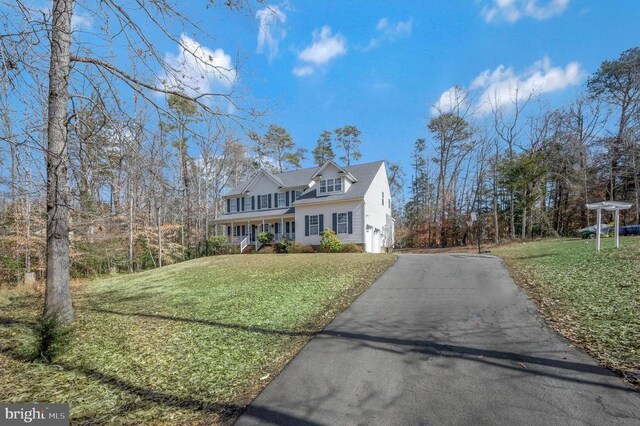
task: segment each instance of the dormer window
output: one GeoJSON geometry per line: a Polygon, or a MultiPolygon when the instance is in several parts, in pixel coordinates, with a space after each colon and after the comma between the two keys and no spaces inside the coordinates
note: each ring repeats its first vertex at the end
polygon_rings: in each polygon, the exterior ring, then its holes
{"type": "Polygon", "coordinates": [[[237,208],[237,201],[234,197],[234,199],[230,199],[230,201],[228,204],[228,213],[235,213],[238,211],[237,208]]]}
{"type": "Polygon", "coordinates": [[[320,182],[320,193],[322,194],[338,192],[342,192],[342,178],[332,178],[328,179],[322,179],[320,182]]]}

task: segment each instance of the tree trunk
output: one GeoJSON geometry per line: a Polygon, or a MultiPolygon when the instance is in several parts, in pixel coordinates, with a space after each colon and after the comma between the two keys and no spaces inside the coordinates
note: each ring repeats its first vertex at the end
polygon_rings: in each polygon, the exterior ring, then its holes
{"type": "Polygon", "coordinates": [[[162,262],[163,240],[162,236],[161,219],[161,207],[157,207],[157,234],[159,250],[158,251],[158,267],[162,267],[162,262]]]}
{"type": "Polygon", "coordinates": [[[134,235],[134,202],[131,187],[133,185],[130,181],[129,186],[130,186],[129,195],[129,224],[128,253],[129,273],[133,272],[134,268],[134,255],[133,251],[134,235]]]}
{"type": "Polygon", "coordinates": [[[69,264],[69,194],[67,178],[68,168],[67,139],[67,122],[68,84],[70,71],[71,23],[73,0],[53,0],[51,39],[51,55],[49,73],[48,116],[48,148],[46,156],[47,162],[47,261],[44,315],[48,317],[55,315],[62,324],[73,321],[72,297],[70,287],[69,264]]]}
{"type": "Polygon", "coordinates": [[[524,240],[526,239],[526,228],[527,208],[526,201],[528,193],[527,188],[525,188],[523,198],[523,209],[522,218],[521,235],[521,239],[524,240]]]}

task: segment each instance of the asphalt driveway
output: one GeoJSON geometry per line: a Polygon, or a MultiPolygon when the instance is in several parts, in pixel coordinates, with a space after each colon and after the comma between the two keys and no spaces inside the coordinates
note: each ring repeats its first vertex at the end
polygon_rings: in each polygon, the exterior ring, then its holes
{"type": "Polygon", "coordinates": [[[523,424],[586,424],[595,425],[640,424],[640,394],[548,328],[526,296],[515,285],[499,259],[491,256],[462,254],[433,254],[429,255],[404,255],[368,290],[305,347],[257,398],[238,421],[237,425],[278,424],[316,425],[523,424]]]}

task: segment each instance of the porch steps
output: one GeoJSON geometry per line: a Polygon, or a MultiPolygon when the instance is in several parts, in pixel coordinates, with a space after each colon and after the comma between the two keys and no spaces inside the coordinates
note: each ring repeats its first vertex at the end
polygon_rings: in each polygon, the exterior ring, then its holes
{"type": "Polygon", "coordinates": [[[242,252],[242,254],[249,254],[253,253],[255,249],[255,245],[251,244],[250,244],[245,247],[245,248],[242,252]]]}

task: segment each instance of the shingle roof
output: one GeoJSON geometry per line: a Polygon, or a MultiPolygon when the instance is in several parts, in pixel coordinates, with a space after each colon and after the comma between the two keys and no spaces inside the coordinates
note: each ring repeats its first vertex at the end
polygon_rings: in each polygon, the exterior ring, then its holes
{"type": "MultiPolygon", "coordinates": [[[[354,177],[358,180],[351,185],[348,191],[343,193],[316,197],[316,189],[309,190],[296,200],[296,204],[304,204],[312,202],[354,199],[363,198],[380,167],[385,162],[381,161],[374,162],[342,167],[354,177]]],[[[320,167],[312,167],[275,174],[271,174],[277,181],[282,182],[283,188],[289,188],[307,186],[311,181],[313,176],[320,167]]],[[[227,195],[240,195],[251,180],[251,179],[241,183],[231,190],[227,195]]]]}
{"type": "Polygon", "coordinates": [[[295,213],[295,208],[291,207],[282,209],[260,210],[241,212],[226,214],[221,215],[214,220],[214,222],[228,222],[233,220],[244,221],[254,219],[258,219],[274,217],[279,217],[284,215],[293,214],[295,213]]]}
{"type": "Polygon", "coordinates": [[[374,178],[384,161],[378,161],[376,162],[368,163],[344,167],[344,169],[353,175],[358,181],[353,183],[347,191],[343,193],[317,196],[317,188],[311,189],[296,200],[296,204],[303,204],[326,201],[334,201],[365,198],[364,197],[374,178]]]}
{"type": "MultiPolygon", "coordinates": [[[[311,179],[311,177],[318,169],[318,167],[310,167],[312,168],[307,168],[284,172],[282,173],[268,173],[285,188],[290,188],[308,185],[311,179]]],[[[241,195],[246,186],[252,181],[255,175],[252,178],[242,182],[235,187],[231,189],[227,195],[241,195]]]]}

